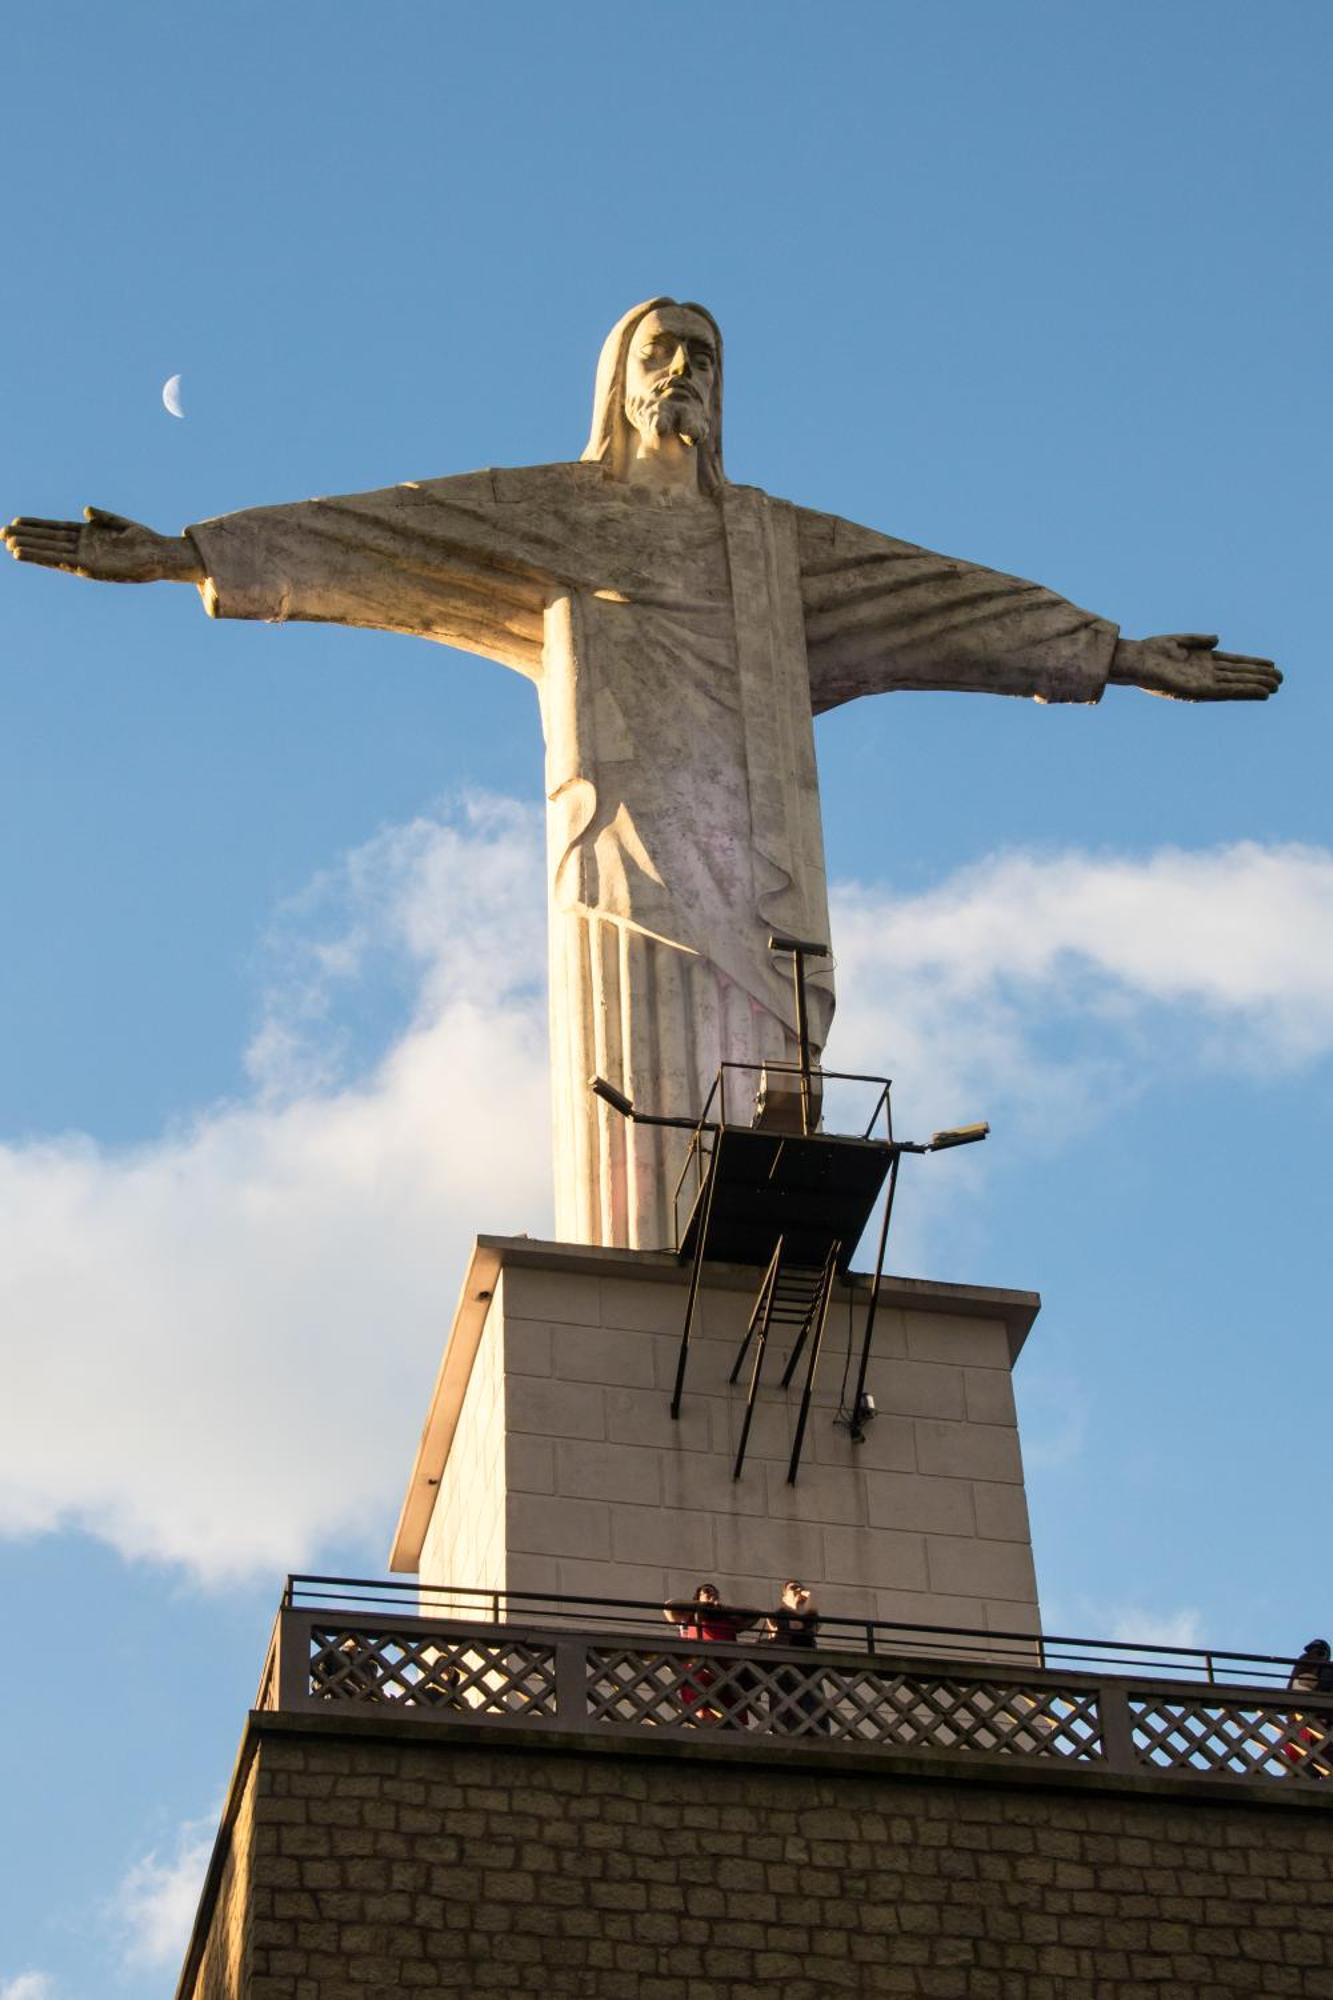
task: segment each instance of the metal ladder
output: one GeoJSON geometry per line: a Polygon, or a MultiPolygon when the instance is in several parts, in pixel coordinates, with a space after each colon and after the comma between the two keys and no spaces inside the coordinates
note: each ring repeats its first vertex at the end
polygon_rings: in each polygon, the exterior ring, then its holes
{"type": "Polygon", "coordinates": [[[774,1326],[791,1328],[796,1333],[780,1383],[784,1389],[789,1386],[802,1353],[809,1342],[809,1355],[788,1473],[788,1483],[794,1485],[813,1391],[815,1375],[842,1244],[833,1241],[822,1266],[796,1265],[784,1260],[784,1238],[779,1238],[766,1270],[729,1380],[734,1386],[753,1341],[754,1351],[745,1409],[732,1477],[739,1479],[743,1466],[770,1333],[774,1326]]]}

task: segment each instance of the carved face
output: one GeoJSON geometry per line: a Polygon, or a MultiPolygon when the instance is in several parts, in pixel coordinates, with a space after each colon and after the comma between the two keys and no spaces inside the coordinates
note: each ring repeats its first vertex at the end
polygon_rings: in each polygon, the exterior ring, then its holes
{"type": "Polygon", "coordinates": [[[681,307],[661,307],[650,311],[634,330],[625,359],[625,415],[646,444],[665,436],[677,436],[696,447],[709,435],[718,360],[714,331],[701,316],[681,307]]]}

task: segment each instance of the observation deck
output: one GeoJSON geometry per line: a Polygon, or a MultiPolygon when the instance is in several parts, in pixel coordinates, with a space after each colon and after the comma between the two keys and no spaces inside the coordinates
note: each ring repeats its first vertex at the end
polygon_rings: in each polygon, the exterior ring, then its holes
{"type": "Polygon", "coordinates": [[[745,1635],[725,1644],[683,1637],[664,1622],[662,1606],[633,1601],[297,1576],[286,1587],[255,1708],[352,1727],[525,1741],[537,1747],[803,1763],[962,1778],[1196,1793],[1236,1787],[1292,1802],[1333,1805],[1333,1696],[1291,1692],[1289,1659],[1238,1651],[823,1618],[817,1648],[790,1649],[745,1635]]]}

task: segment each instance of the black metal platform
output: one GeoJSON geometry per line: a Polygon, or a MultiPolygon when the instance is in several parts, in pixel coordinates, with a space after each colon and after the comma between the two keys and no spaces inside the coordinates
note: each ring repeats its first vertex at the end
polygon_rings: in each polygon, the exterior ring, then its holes
{"type": "Polygon", "coordinates": [[[715,1131],[711,1160],[682,1232],[678,1250],[682,1260],[695,1256],[707,1217],[701,1260],[765,1267],[780,1236],[784,1241],[784,1261],[796,1265],[821,1266],[834,1240],[843,1246],[838,1268],[845,1270],[863,1233],[888,1172],[894,1149],[883,1141],[819,1134],[785,1136],[728,1124],[715,1131]]]}
{"type": "Polygon", "coordinates": [[[937,1131],[928,1144],[894,1139],[888,1078],[820,1071],[810,1044],[804,977],[805,956],[828,956],[828,945],[773,935],[768,949],[793,956],[798,1062],[755,1063],[723,1060],[698,1117],[639,1111],[620,1085],[594,1075],[589,1088],[614,1110],[636,1124],[691,1132],[692,1138],[673,1193],[678,1256],[692,1265],[670,1409],[673,1420],[680,1417],[692,1332],[705,1262],[745,1265],[765,1272],[730,1379],[734,1385],[753,1343],[748,1393],[732,1477],[742,1471],[770,1333],[776,1328],[793,1337],[781,1381],[786,1390],[804,1353],[806,1368],[787,1473],[788,1485],[796,1481],[835,1280],[847,1270],[886,1182],[877,1254],[869,1291],[856,1387],[850,1407],[845,1403],[846,1373],[836,1418],[854,1443],[862,1440],[864,1419],[875,1411],[865,1384],[900,1158],[973,1142],[987,1135],[986,1124],[937,1131]],[[826,1082],[876,1086],[875,1104],[861,1136],[818,1131],[826,1082]],[[727,1114],[727,1075],[738,1072],[750,1079],[752,1123],[732,1123],[727,1114]],[[694,1190],[682,1227],[681,1210],[690,1185],[694,1190]],[[871,1137],[882,1119],[883,1138],[871,1137]]]}

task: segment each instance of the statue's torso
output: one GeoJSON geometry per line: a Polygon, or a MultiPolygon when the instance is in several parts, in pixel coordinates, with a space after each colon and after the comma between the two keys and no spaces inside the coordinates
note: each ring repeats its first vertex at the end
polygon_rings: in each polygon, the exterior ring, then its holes
{"type": "Polygon", "coordinates": [[[709,501],[673,506],[622,488],[601,493],[591,525],[596,583],[553,603],[543,661],[542,696],[548,751],[548,791],[555,807],[552,859],[559,902],[594,910],[696,950],[706,949],[718,925],[750,921],[754,899],[745,727],[730,577],[720,509],[709,501]]]}

